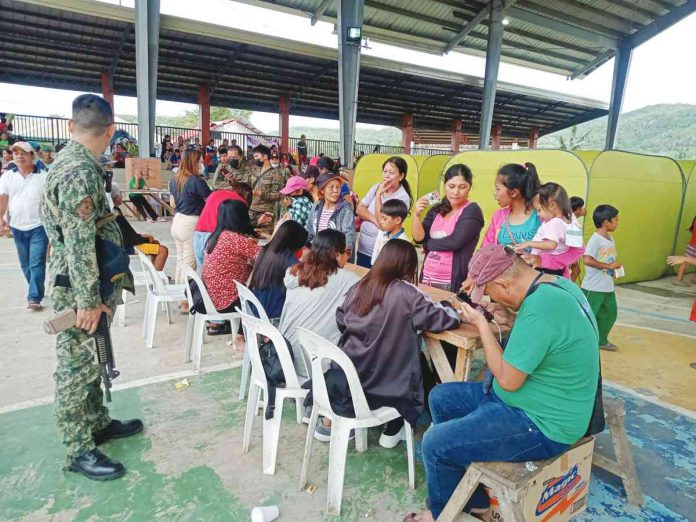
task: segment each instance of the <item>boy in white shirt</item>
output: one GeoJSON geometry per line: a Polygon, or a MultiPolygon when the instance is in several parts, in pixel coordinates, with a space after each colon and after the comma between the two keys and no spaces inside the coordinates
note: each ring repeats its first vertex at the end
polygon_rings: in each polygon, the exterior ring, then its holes
{"type": "Polygon", "coordinates": [[[393,239],[401,239],[409,241],[404,231],[403,224],[409,212],[408,206],[402,201],[397,199],[391,199],[384,202],[381,206],[379,219],[380,229],[376,239],[371,259],[371,265],[373,265],[386,242],[393,239]]]}
{"type": "Polygon", "coordinates": [[[608,336],[617,318],[617,307],[614,282],[615,272],[623,266],[617,262],[617,253],[614,241],[610,234],[616,230],[619,220],[618,216],[619,210],[610,205],[600,205],[593,211],[593,221],[597,231],[591,237],[586,246],[585,253],[583,258],[586,269],[586,274],[581,285],[598,323],[600,350],[615,351],[619,348],[608,340],[608,336]]]}

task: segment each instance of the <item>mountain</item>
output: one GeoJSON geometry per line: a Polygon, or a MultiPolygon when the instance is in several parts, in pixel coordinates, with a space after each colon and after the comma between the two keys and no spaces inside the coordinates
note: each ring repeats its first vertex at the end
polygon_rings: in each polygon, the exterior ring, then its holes
{"type": "MultiPolygon", "coordinates": [[[[645,107],[620,115],[619,124],[615,148],[627,151],[667,156],[677,159],[696,159],[696,105],[682,104],[660,104],[645,107]]],[[[578,125],[576,131],[576,142],[587,133],[577,148],[584,150],[600,150],[604,148],[607,122],[607,116],[600,119],[578,125]]],[[[539,148],[558,148],[560,137],[567,143],[574,141],[571,128],[539,138],[539,148]]]]}

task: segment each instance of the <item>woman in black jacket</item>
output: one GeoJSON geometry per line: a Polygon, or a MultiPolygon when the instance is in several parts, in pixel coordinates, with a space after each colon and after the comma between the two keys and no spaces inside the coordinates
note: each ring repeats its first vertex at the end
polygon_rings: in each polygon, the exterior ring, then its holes
{"type": "Polygon", "coordinates": [[[483,215],[481,209],[476,203],[469,200],[469,193],[472,187],[473,175],[469,167],[463,164],[455,164],[447,170],[444,177],[445,195],[441,202],[432,207],[421,221],[421,215],[429,203],[427,197],[419,199],[416,204],[412,224],[412,235],[415,242],[423,244],[426,255],[420,281],[430,286],[457,292],[468,275],[468,265],[479,239],[484,223],[483,215]]]}

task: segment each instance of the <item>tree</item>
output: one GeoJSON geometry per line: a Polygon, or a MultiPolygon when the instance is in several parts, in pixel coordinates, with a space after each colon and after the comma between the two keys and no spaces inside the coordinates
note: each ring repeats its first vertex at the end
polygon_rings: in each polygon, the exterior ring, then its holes
{"type": "Polygon", "coordinates": [[[559,148],[562,150],[567,150],[572,151],[581,149],[583,143],[588,137],[591,133],[591,130],[582,135],[583,136],[578,137],[578,131],[577,126],[573,126],[567,140],[563,136],[559,136],[559,148]]]}
{"type": "MultiPolygon", "coordinates": [[[[182,115],[176,116],[156,116],[156,125],[186,128],[199,128],[199,110],[196,108],[185,111],[182,115]]],[[[220,121],[238,117],[247,120],[251,117],[252,111],[222,107],[211,107],[211,121],[220,121]]],[[[137,116],[131,115],[119,114],[118,117],[129,123],[137,123],[137,116]]]]}

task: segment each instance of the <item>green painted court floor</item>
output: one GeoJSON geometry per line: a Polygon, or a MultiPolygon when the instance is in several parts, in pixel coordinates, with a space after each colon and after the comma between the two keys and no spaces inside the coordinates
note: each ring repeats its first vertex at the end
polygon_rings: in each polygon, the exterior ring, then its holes
{"type": "MultiPolygon", "coordinates": [[[[104,452],[125,463],[129,473],[120,480],[102,483],[92,482],[74,474],[60,471],[65,457],[53,420],[53,405],[42,405],[0,414],[0,520],[41,521],[249,521],[252,506],[279,505],[282,521],[324,521],[329,444],[316,443],[309,479],[317,488],[313,495],[298,489],[306,426],[295,424],[294,407],[285,408],[275,476],[262,475],[261,418],[256,418],[250,452],[242,455],[241,448],[245,403],[237,400],[240,369],[231,369],[188,377],[189,387],[177,392],[174,380],[115,392],[111,410],[115,418],[141,417],[147,426],[143,434],[104,445],[104,452]]],[[[607,387],[605,393],[626,399],[627,429],[646,501],[642,509],[627,505],[620,482],[604,472],[593,470],[588,511],[576,519],[581,522],[610,521],[688,521],[696,511],[696,421],[693,415],[684,415],[607,387]]],[[[370,430],[369,451],[360,455],[351,446],[347,462],[342,515],[331,520],[401,521],[405,512],[423,509],[426,495],[424,471],[417,455],[415,492],[408,489],[405,447],[401,445],[389,450],[377,445],[378,430],[370,430]]],[[[606,432],[597,438],[597,447],[610,447],[606,432]]]]}
{"type": "MultiPolygon", "coordinates": [[[[144,433],[128,439],[113,441],[102,447],[103,451],[126,464],[129,473],[120,480],[98,483],[61,470],[65,455],[53,420],[53,405],[42,405],[0,415],[0,519],[35,521],[151,520],[248,521],[251,508],[261,505],[279,505],[282,520],[323,520],[328,462],[328,444],[316,443],[309,478],[318,487],[312,495],[298,490],[306,426],[296,424],[292,407],[285,408],[275,477],[262,474],[261,417],[256,417],[249,454],[241,454],[245,403],[237,400],[240,371],[235,369],[188,378],[191,386],[179,392],[172,381],[114,392],[110,410],[114,418],[142,418],[146,425],[144,433]]],[[[423,468],[417,465],[417,490],[408,489],[406,454],[403,446],[388,450],[377,445],[377,432],[371,434],[369,452],[358,455],[352,446],[348,456],[342,515],[333,520],[401,520],[406,509],[422,506],[426,495],[423,468]]]]}

